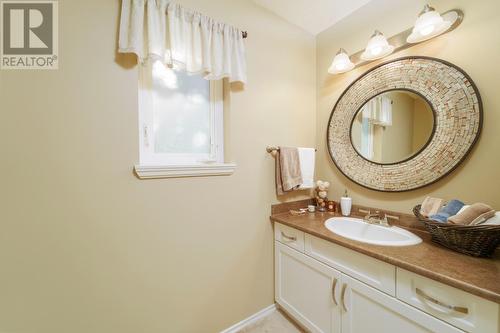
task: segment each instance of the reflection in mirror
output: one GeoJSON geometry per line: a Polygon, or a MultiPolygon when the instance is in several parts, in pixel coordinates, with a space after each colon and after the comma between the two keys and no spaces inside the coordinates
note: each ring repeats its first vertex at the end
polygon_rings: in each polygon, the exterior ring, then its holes
{"type": "Polygon", "coordinates": [[[427,101],[419,95],[409,91],[401,90],[394,90],[377,95],[364,104],[355,117],[351,126],[351,142],[358,153],[366,159],[379,164],[390,164],[403,161],[413,156],[424,148],[431,138],[434,126],[434,115],[431,107],[427,101]]]}

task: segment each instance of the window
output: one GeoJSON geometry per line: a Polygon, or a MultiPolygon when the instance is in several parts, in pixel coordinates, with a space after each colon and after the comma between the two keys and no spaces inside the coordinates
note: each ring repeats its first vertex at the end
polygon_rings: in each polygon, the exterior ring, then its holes
{"type": "Polygon", "coordinates": [[[223,109],[223,85],[222,80],[208,81],[200,75],[188,75],[184,71],[167,67],[159,61],[155,61],[140,65],[139,90],[140,166],[136,166],[136,172],[141,178],[186,176],[195,175],[215,175],[232,173],[234,165],[224,164],[223,109]]]}

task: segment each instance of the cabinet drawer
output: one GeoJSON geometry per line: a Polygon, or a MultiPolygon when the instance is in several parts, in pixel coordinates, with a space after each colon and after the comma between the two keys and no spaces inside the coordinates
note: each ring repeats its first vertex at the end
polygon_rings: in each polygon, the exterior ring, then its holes
{"type": "Polygon", "coordinates": [[[499,305],[495,303],[455,288],[416,274],[400,268],[397,268],[397,298],[442,320],[447,322],[468,332],[481,333],[499,333],[499,305]]]}
{"type": "Polygon", "coordinates": [[[320,261],[349,275],[367,284],[392,296],[395,296],[396,287],[395,286],[395,266],[348,249],[344,247],[307,234],[305,236],[305,253],[320,261]]]}
{"type": "Polygon", "coordinates": [[[293,248],[301,252],[304,252],[304,233],[298,230],[278,223],[274,223],[275,240],[276,240],[293,248]]]}

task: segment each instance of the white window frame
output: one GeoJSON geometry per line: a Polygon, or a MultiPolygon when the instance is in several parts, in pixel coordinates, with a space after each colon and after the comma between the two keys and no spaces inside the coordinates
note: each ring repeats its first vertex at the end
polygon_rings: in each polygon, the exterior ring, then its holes
{"type": "MultiPolygon", "coordinates": [[[[196,176],[229,175],[234,172],[236,165],[231,163],[224,163],[224,125],[223,80],[211,80],[209,89],[210,91],[210,154],[163,154],[154,152],[155,140],[152,129],[154,125],[154,102],[147,89],[144,89],[145,82],[141,73],[139,77],[139,148],[140,164],[135,166],[135,172],[141,179],[148,178],[163,178],[196,176]]],[[[142,72],[142,68],[138,69],[142,72]]]]}

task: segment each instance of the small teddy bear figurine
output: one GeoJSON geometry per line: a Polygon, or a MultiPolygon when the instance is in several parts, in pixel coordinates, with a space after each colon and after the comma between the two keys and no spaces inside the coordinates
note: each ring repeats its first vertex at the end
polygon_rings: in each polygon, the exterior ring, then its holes
{"type": "Polygon", "coordinates": [[[322,212],[326,210],[326,204],[328,200],[327,198],[328,192],[329,186],[330,188],[330,183],[326,181],[324,181],[318,180],[316,183],[316,187],[315,192],[316,190],[315,197],[317,206],[319,211],[323,211],[322,212]]]}

